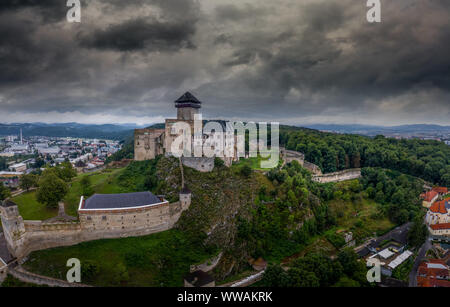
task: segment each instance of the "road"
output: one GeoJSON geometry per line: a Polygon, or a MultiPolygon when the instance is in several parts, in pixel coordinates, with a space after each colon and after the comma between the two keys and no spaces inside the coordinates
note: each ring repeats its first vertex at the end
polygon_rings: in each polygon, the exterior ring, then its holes
{"type": "Polygon", "coordinates": [[[422,245],[416,258],[412,269],[409,276],[409,287],[417,287],[417,278],[418,268],[420,264],[425,256],[427,251],[432,248],[431,237],[428,237],[423,245],[422,245]]]}

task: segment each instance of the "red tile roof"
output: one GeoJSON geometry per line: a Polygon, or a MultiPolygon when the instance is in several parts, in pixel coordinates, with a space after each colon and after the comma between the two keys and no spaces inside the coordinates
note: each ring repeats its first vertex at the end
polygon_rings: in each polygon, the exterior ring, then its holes
{"type": "Polygon", "coordinates": [[[419,287],[450,287],[450,273],[448,267],[443,260],[439,259],[433,259],[426,262],[422,262],[418,269],[418,274],[417,281],[419,287]],[[447,268],[433,268],[430,264],[440,264],[447,268]]]}
{"type": "Polygon", "coordinates": [[[435,224],[430,226],[433,230],[437,230],[450,229],[450,223],[443,223],[441,224],[435,224]]]}
{"type": "Polygon", "coordinates": [[[431,211],[435,213],[447,214],[447,210],[445,205],[446,203],[446,201],[444,200],[442,201],[436,202],[429,208],[430,210],[431,211]]]}
{"type": "Polygon", "coordinates": [[[418,287],[450,287],[450,281],[448,280],[443,280],[426,277],[417,277],[417,283],[418,287]]]}
{"type": "Polygon", "coordinates": [[[433,200],[433,199],[439,194],[435,191],[432,190],[427,192],[423,194],[422,193],[422,197],[423,197],[425,201],[429,202],[433,200]]]}
{"type": "Polygon", "coordinates": [[[448,193],[448,189],[445,187],[435,187],[431,190],[441,194],[446,194],[448,193]]]}

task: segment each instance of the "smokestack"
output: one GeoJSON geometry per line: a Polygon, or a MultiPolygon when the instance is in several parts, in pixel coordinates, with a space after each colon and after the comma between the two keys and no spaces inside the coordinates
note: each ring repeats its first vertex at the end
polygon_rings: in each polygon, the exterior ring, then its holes
{"type": "Polygon", "coordinates": [[[22,131],[22,127],[20,130],[20,144],[23,144],[23,138],[22,131]]]}

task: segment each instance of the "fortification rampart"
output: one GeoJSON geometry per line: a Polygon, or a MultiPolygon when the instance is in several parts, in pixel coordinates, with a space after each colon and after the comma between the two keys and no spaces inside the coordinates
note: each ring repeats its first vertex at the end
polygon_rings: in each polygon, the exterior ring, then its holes
{"type": "Polygon", "coordinates": [[[33,251],[76,244],[87,241],[147,235],[171,229],[178,220],[184,210],[189,208],[191,200],[191,193],[181,193],[179,202],[171,203],[165,202],[161,204],[139,208],[119,210],[79,210],[80,221],[73,222],[24,221],[20,215],[17,206],[13,203],[0,205],[1,216],[6,242],[11,254],[20,259],[24,257],[33,251]]]}
{"type": "Polygon", "coordinates": [[[70,283],[66,281],[39,275],[29,272],[20,267],[16,268],[9,268],[7,272],[14,277],[24,282],[29,283],[40,285],[45,285],[51,287],[90,287],[84,284],[76,283],[70,283]]]}
{"type": "Polygon", "coordinates": [[[361,176],[361,169],[357,168],[359,169],[349,169],[337,172],[320,175],[316,175],[312,177],[312,180],[317,182],[324,183],[333,182],[337,182],[354,179],[362,177],[361,176]]]}

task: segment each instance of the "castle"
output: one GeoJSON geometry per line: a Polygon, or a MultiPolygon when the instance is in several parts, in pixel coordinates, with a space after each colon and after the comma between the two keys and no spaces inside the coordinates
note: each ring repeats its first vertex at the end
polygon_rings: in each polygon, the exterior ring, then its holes
{"type": "MultiPolygon", "coordinates": [[[[212,148],[225,148],[224,143],[218,144],[225,141],[225,137],[219,137],[219,131],[214,131],[207,133],[203,133],[203,121],[197,120],[198,127],[195,127],[196,116],[199,116],[202,103],[193,95],[189,92],[187,92],[174,102],[177,110],[177,119],[165,119],[165,129],[154,129],[150,128],[140,129],[136,129],[134,135],[134,159],[137,161],[151,160],[160,155],[173,156],[171,149],[173,144],[179,135],[175,126],[176,123],[185,123],[191,129],[191,139],[190,144],[191,148],[191,152],[194,152],[196,147],[201,149],[207,140],[211,141],[212,148]],[[201,131],[200,141],[194,137],[197,129],[201,131]]],[[[211,171],[214,167],[214,157],[183,157],[181,159],[183,164],[202,172],[206,172],[211,171]]],[[[225,157],[218,155],[225,163],[229,167],[233,161],[239,160],[239,156],[237,152],[237,140],[234,134],[234,129],[230,129],[221,123],[222,134],[223,133],[234,138],[234,152],[232,157],[225,157]]]]}
{"type": "MultiPolygon", "coordinates": [[[[35,221],[23,220],[17,205],[12,201],[8,199],[0,203],[0,212],[4,235],[9,252],[15,257],[19,259],[26,257],[31,251],[76,244],[81,242],[107,238],[116,238],[146,235],[170,229],[179,219],[183,211],[187,210],[191,203],[191,191],[183,185],[179,195],[179,201],[170,204],[163,196],[157,196],[149,192],[142,192],[118,194],[96,194],[86,199],[81,195],[78,209],[79,221],[61,220],[57,218],[44,221],[35,221]]],[[[188,124],[190,128],[194,130],[195,117],[201,106],[201,102],[188,92],[174,102],[177,109],[177,119],[167,119],[165,129],[136,129],[135,134],[135,160],[139,161],[152,159],[161,154],[172,156],[170,149],[177,136],[172,129],[175,122],[183,122],[188,124]]],[[[201,171],[211,171],[214,167],[214,157],[181,157],[181,163],[201,171]]],[[[199,145],[192,142],[192,146],[198,146],[209,139],[218,139],[215,133],[203,134],[199,145]]],[[[234,158],[223,158],[229,166],[237,156],[234,158]]],[[[228,132],[234,134],[234,130],[228,132]]]]}
{"type": "Polygon", "coordinates": [[[117,238],[146,235],[170,229],[178,221],[182,212],[188,209],[191,203],[191,191],[185,187],[180,192],[178,202],[170,203],[161,196],[154,195],[150,192],[142,192],[118,194],[95,194],[87,199],[81,197],[78,210],[79,216],[78,222],[52,220],[42,221],[33,221],[23,220],[17,205],[12,200],[6,200],[0,204],[1,221],[8,249],[13,256],[21,259],[33,251],[61,246],[73,245],[81,242],[109,238],[117,238]]]}

